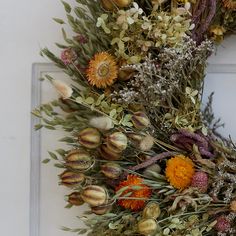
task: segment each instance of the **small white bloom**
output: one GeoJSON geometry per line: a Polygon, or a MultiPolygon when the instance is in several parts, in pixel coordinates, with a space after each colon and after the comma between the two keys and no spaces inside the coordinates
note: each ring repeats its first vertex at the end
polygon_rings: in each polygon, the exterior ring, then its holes
{"type": "Polygon", "coordinates": [[[62,97],[63,98],[65,99],[70,98],[73,92],[72,88],[63,82],[58,80],[52,80],[51,82],[55,88],[62,97]]]}
{"type": "Polygon", "coordinates": [[[102,117],[94,117],[90,119],[89,124],[94,127],[101,130],[109,130],[113,128],[114,126],[114,124],[112,120],[108,117],[104,117],[106,116],[102,117]]]}
{"type": "Polygon", "coordinates": [[[148,151],[153,147],[154,143],[154,138],[150,135],[149,134],[145,136],[141,141],[139,145],[140,149],[140,150],[144,151],[148,151]]]}

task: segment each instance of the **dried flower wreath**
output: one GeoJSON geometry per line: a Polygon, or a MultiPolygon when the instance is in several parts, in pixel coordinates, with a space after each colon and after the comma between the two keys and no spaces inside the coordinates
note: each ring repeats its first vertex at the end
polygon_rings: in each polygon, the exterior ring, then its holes
{"type": "MultiPolygon", "coordinates": [[[[236,147],[232,141],[222,138],[217,131],[219,124],[215,119],[211,108],[212,96],[204,110],[200,109],[207,58],[213,52],[214,44],[221,42],[226,35],[231,34],[236,30],[236,0],[142,0],[138,1],[126,0],[76,0],[77,5],[73,10],[68,3],[62,1],[66,12],[68,22],[74,33],[74,37],[68,38],[64,29],[62,31],[65,44],[56,44],[62,51],[59,58],[46,48],[41,53],[52,61],[68,75],[78,85],[70,86],[47,75],[46,77],[60,94],[59,98],[34,110],[33,114],[41,118],[41,123],[36,125],[35,129],[46,128],[52,129],[62,128],[68,135],[60,140],[68,144],[68,150],[59,150],[49,153],[51,158],[44,160],[45,164],[51,160],[56,161],[55,166],[65,170],[60,176],[60,184],[69,188],[71,192],[67,197],[68,207],[79,206],[86,203],[91,211],[84,213],[87,228],[69,229],[64,230],[91,236],[144,235],[167,236],[236,235],[236,147]]],[[[61,25],[66,24],[61,18],[53,19],[61,25]]]]}

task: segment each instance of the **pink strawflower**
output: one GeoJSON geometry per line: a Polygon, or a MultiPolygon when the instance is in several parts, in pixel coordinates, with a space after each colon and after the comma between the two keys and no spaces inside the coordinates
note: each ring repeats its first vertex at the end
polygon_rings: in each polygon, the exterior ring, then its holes
{"type": "Polygon", "coordinates": [[[61,59],[65,65],[71,64],[72,63],[77,59],[77,55],[75,51],[73,49],[69,48],[65,49],[61,52],[61,59]]]}
{"type": "Polygon", "coordinates": [[[194,187],[198,188],[201,191],[199,192],[205,193],[207,191],[208,185],[208,175],[204,172],[195,172],[195,173],[192,178],[191,186],[194,187]]]}
{"type": "Polygon", "coordinates": [[[216,219],[217,221],[217,222],[215,226],[215,228],[218,232],[222,232],[223,233],[229,231],[231,227],[230,221],[225,217],[227,216],[220,216],[216,219]]]}

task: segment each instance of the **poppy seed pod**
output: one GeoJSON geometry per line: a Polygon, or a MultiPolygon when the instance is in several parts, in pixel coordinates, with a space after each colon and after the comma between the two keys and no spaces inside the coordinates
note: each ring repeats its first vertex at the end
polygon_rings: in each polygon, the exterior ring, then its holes
{"type": "Polygon", "coordinates": [[[107,137],[107,144],[108,148],[114,152],[119,153],[123,151],[127,148],[128,140],[126,135],[121,132],[115,132],[113,133],[107,137]]]}
{"type": "Polygon", "coordinates": [[[68,196],[68,200],[67,200],[71,205],[80,206],[84,204],[84,202],[81,197],[79,192],[74,192],[69,195],[68,196]]]}
{"type": "Polygon", "coordinates": [[[107,177],[112,179],[116,179],[117,178],[121,175],[122,171],[120,165],[117,164],[112,162],[108,162],[101,166],[101,172],[107,177]]]}
{"type": "Polygon", "coordinates": [[[138,231],[141,235],[150,236],[148,235],[153,235],[157,230],[157,224],[155,220],[150,218],[151,219],[144,219],[138,222],[138,231]]]}
{"type": "Polygon", "coordinates": [[[91,185],[86,187],[85,187],[82,193],[81,194],[81,198],[88,204],[93,207],[102,205],[106,202],[108,197],[105,189],[99,186],[95,185],[91,185]]]}
{"type": "Polygon", "coordinates": [[[148,127],[150,125],[150,121],[146,114],[144,112],[138,111],[140,112],[136,112],[133,114],[131,119],[133,124],[135,128],[139,129],[143,129],[148,127]]]}
{"type": "Polygon", "coordinates": [[[60,175],[59,176],[61,180],[61,184],[71,188],[75,187],[80,184],[84,182],[85,178],[85,175],[81,173],[77,173],[70,171],[67,170],[65,171],[60,175]]]}
{"type": "Polygon", "coordinates": [[[66,164],[65,165],[70,168],[79,171],[85,171],[89,169],[93,164],[93,161],[90,155],[87,151],[80,149],[78,149],[71,151],[67,156],[65,160],[66,160],[66,164]]]}
{"type": "Polygon", "coordinates": [[[121,159],[121,153],[118,153],[114,152],[109,148],[107,148],[109,147],[105,144],[101,146],[99,152],[102,158],[108,160],[112,161],[121,159]]]}
{"type": "Polygon", "coordinates": [[[160,208],[158,204],[154,202],[151,202],[147,204],[143,211],[143,215],[142,213],[143,218],[147,219],[149,218],[156,219],[160,216],[161,212],[160,208]]]}
{"type": "Polygon", "coordinates": [[[83,146],[89,149],[94,149],[98,147],[101,143],[101,135],[99,131],[97,129],[93,128],[87,128],[80,131],[79,136],[79,143],[83,146]]]}

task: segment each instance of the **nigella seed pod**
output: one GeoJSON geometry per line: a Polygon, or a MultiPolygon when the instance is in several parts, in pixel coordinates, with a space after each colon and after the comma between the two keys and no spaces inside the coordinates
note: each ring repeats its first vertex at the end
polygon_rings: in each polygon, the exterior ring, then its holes
{"type": "Polygon", "coordinates": [[[160,216],[161,212],[160,208],[158,204],[154,202],[151,202],[147,204],[143,211],[143,215],[142,213],[143,218],[149,219],[148,218],[156,219],[160,216]]]}
{"type": "Polygon", "coordinates": [[[87,151],[80,149],[78,149],[71,151],[67,156],[65,160],[66,160],[66,164],[65,165],[70,168],[79,171],[85,171],[89,169],[93,164],[93,161],[90,155],[87,151]]]}
{"type": "Polygon", "coordinates": [[[117,164],[112,162],[108,162],[101,166],[101,172],[107,177],[112,179],[116,179],[117,178],[121,175],[122,171],[120,165],[117,164]]]}
{"type": "Polygon", "coordinates": [[[94,149],[98,147],[101,143],[101,135],[99,131],[97,129],[93,128],[87,128],[80,131],[79,136],[79,143],[83,146],[89,149],[94,149]]]}
{"type": "Polygon", "coordinates": [[[91,207],[91,210],[94,214],[99,215],[103,215],[107,213],[111,210],[112,206],[109,202],[108,204],[105,204],[98,206],[91,207]]]}
{"type": "Polygon", "coordinates": [[[127,148],[128,140],[126,135],[121,132],[115,132],[113,133],[107,137],[107,144],[108,148],[114,152],[119,153],[123,151],[127,148]]]}
{"type": "Polygon", "coordinates": [[[147,236],[152,235],[156,232],[158,227],[157,228],[157,224],[155,220],[150,218],[151,219],[144,219],[138,222],[138,232],[142,235],[143,235],[147,236]]]}
{"type": "Polygon", "coordinates": [[[81,197],[79,192],[74,192],[69,195],[68,196],[68,200],[67,200],[71,205],[80,206],[84,204],[84,202],[81,197]]]}
{"type": "Polygon", "coordinates": [[[139,129],[143,129],[148,127],[150,125],[150,121],[146,114],[144,112],[138,111],[140,112],[136,112],[133,114],[131,119],[133,124],[135,128],[139,129]]]}
{"type": "Polygon", "coordinates": [[[60,175],[59,176],[61,180],[61,184],[71,188],[75,187],[84,182],[85,178],[85,175],[82,173],[77,173],[70,171],[67,170],[65,171],[60,175]]]}
{"type": "Polygon", "coordinates": [[[105,144],[101,146],[99,152],[102,158],[108,160],[112,161],[121,159],[121,153],[118,153],[114,152],[109,148],[107,148],[109,147],[105,144]]]}
{"type": "Polygon", "coordinates": [[[108,198],[107,193],[105,189],[99,186],[95,185],[91,185],[86,187],[85,188],[81,194],[81,198],[84,199],[82,200],[91,206],[94,207],[94,206],[98,206],[102,205],[106,202],[108,198]]]}

